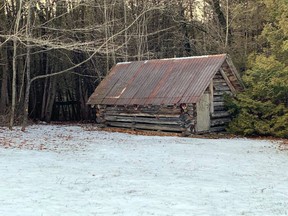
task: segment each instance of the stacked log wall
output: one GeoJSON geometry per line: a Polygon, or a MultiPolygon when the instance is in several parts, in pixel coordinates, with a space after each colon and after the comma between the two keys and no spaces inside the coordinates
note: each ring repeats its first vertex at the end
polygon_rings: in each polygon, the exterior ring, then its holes
{"type": "Polygon", "coordinates": [[[122,106],[102,105],[98,106],[97,113],[97,121],[106,127],[130,128],[134,130],[151,130],[156,131],[171,132],[184,133],[188,135],[194,132],[195,124],[196,124],[195,117],[195,105],[191,104],[186,107],[186,111],[182,109],[178,106],[122,106]]]}
{"type": "Polygon", "coordinates": [[[227,125],[231,120],[230,114],[227,110],[224,105],[224,95],[227,94],[231,95],[232,93],[230,89],[225,80],[221,74],[219,70],[214,77],[213,80],[213,106],[214,111],[211,115],[211,132],[213,132],[224,131],[227,125]]]}

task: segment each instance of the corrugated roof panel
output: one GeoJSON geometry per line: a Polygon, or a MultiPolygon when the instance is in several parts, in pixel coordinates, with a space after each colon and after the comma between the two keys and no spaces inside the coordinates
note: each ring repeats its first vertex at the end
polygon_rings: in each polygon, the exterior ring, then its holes
{"type": "Polygon", "coordinates": [[[159,62],[157,63],[162,66],[160,68],[159,70],[156,74],[156,79],[155,77],[154,82],[151,82],[151,92],[145,102],[145,104],[161,104],[163,98],[160,93],[163,89],[163,85],[168,82],[168,80],[173,72],[173,63],[172,61],[168,61],[164,64],[159,62]]]}
{"type": "Polygon", "coordinates": [[[141,91],[144,92],[145,92],[144,104],[149,104],[149,100],[154,99],[157,94],[158,89],[159,90],[158,86],[159,88],[161,85],[161,83],[165,82],[165,74],[169,75],[169,71],[167,71],[167,65],[161,64],[158,63],[156,68],[154,69],[158,69],[150,73],[154,76],[149,77],[149,82],[147,81],[143,86],[141,91]]]}
{"type": "Polygon", "coordinates": [[[133,83],[131,83],[132,86],[128,89],[131,89],[131,94],[129,95],[129,99],[130,99],[128,103],[131,104],[143,104],[145,99],[144,100],[145,96],[148,97],[147,88],[143,88],[144,84],[152,81],[148,79],[155,76],[153,76],[153,71],[157,71],[156,66],[158,65],[156,64],[151,63],[151,61],[145,61],[143,64],[143,68],[142,66],[141,71],[139,74],[135,79],[133,83]]]}
{"type": "MultiPolygon", "coordinates": [[[[115,86],[119,85],[120,82],[121,84],[121,78],[123,73],[125,73],[131,65],[126,64],[122,64],[118,66],[121,68],[119,68],[115,66],[112,71],[111,71],[107,77],[109,80],[109,82],[105,85],[108,87],[108,91],[105,87],[106,94],[103,98],[102,104],[113,104],[114,99],[111,96],[111,92],[115,86]]],[[[106,77],[100,84],[101,86],[101,83],[106,81],[106,77]]],[[[96,91],[97,93],[97,88],[96,91]]]]}
{"type": "Polygon", "coordinates": [[[198,76],[196,76],[197,80],[195,80],[191,83],[195,84],[190,87],[192,88],[187,88],[187,91],[183,94],[183,98],[181,99],[180,103],[186,103],[184,102],[188,99],[185,98],[192,98],[187,100],[190,101],[196,98],[194,97],[196,96],[200,97],[206,89],[211,81],[213,77],[219,69],[225,60],[227,58],[215,57],[212,59],[209,60],[211,61],[206,61],[205,63],[201,69],[201,73],[198,73],[198,76]]]}
{"type": "Polygon", "coordinates": [[[140,105],[151,104],[158,105],[162,104],[195,103],[197,102],[208,86],[213,77],[226,59],[226,54],[220,54],[222,55],[201,56],[182,58],[177,58],[157,60],[153,60],[133,62],[125,64],[118,64],[113,68],[111,72],[101,83],[90,98],[88,103],[91,104],[129,105],[136,104],[140,105]]]}
{"type": "MultiPolygon", "coordinates": [[[[119,77],[117,83],[114,85],[106,96],[103,102],[103,104],[108,104],[112,105],[117,104],[118,99],[124,94],[126,90],[129,91],[129,88],[127,88],[128,85],[133,82],[134,78],[137,77],[137,73],[139,72],[136,68],[142,65],[140,62],[132,62],[134,63],[130,63],[128,67],[126,67],[126,70],[121,70],[118,75],[119,77]]],[[[126,64],[120,64],[119,66],[124,67],[122,66],[126,64]]],[[[118,65],[117,63],[116,68],[118,65]]],[[[110,75],[111,74],[107,75],[110,76],[110,75]]]]}
{"type": "Polygon", "coordinates": [[[137,80],[139,77],[143,75],[143,70],[142,68],[144,67],[143,62],[137,62],[140,64],[135,64],[133,69],[135,72],[136,73],[132,76],[130,76],[130,80],[127,83],[126,89],[121,96],[122,97],[119,97],[116,103],[117,105],[121,105],[130,104],[130,100],[132,99],[136,92],[139,84],[137,80]]]}
{"type": "Polygon", "coordinates": [[[187,73],[187,71],[189,71],[193,70],[197,71],[197,64],[192,64],[191,66],[191,62],[187,61],[187,59],[183,60],[182,59],[180,64],[184,66],[183,67],[177,78],[177,81],[167,94],[168,95],[173,95],[170,100],[165,103],[172,104],[177,104],[181,99],[187,88],[189,88],[191,82],[196,75],[196,73],[187,73]]]}
{"type": "MultiPolygon", "coordinates": [[[[174,86],[175,88],[175,83],[176,83],[181,73],[183,66],[184,65],[181,65],[180,61],[177,63],[176,64],[174,59],[172,62],[171,60],[171,70],[169,75],[167,78],[166,82],[165,82],[161,85],[157,95],[154,97],[158,98],[155,100],[157,101],[156,103],[157,105],[162,104],[169,104],[169,99],[170,101],[172,97],[175,97],[175,94],[170,94],[168,97],[168,92],[171,92],[171,90],[173,91],[174,86]]],[[[165,61],[161,61],[162,64],[167,64],[167,62],[165,61]]]]}
{"type": "Polygon", "coordinates": [[[148,98],[152,90],[151,85],[158,82],[157,79],[161,77],[159,73],[161,73],[160,69],[161,65],[160,64],[156,64],[151,62],[147,62],[146,64],[150,64],[145,67],[145,69],[148,69],[142,72],[143,76],[139,76],[139,87],[137,90],[137,91],[131,100],[130,103],[135,104],[144,104],[145,102],[148,98]]]}
{"type": "Polygon", "coordinates": [[[103,99],[107,98],[106,97],[106,96],[114,86],[120,78],[122,73],[127,70],[127,67],[131,66],[127,64],[121,64],[113,67],[110,72],[109,75],[106,76],[104,80],[101,81],[101,82],[95,90],[94,92],[89,99],[87,103],[90,104],[103,104],[103,99]]]}

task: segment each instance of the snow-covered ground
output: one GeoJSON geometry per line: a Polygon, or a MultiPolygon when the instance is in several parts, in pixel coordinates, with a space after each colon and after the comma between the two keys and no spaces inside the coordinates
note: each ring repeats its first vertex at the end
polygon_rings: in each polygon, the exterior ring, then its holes
{"type": "Polygon", "coordinates": [[[288,151],[282,151],[278,149],[279,144],[266,141],[258,141],[246,139],[205,139],[170,137],[144,136],[98,131],[79,126],[45,125],[34,125],[29,127],[24,134],[18,127],[12,132],[4,128],[0,128],[0,216],[62,216],[127,215],[131,216],[144,215],[167,216],[172,215],[179,216],[208,215],[223,216],[246,215],[257,216],[288,215],[288,151]]]}

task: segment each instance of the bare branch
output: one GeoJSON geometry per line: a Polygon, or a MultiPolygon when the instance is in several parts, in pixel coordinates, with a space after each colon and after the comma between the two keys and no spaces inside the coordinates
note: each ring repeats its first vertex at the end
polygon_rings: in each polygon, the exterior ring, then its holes
{"type": "Polygon", "coordinates": [[[37,76],[31,79],[31,83],[36,80],[40,79],[54,76],[63,74],[64,73],[68,72],[86,63],[92,59],[96,54],[100,52],[100,50],[104,47],[113,39],[117,36],[123,33],[133,26],[143,15],[149,11],[155,10],[159,10],[161,8],[157,7],[154,7],[144,11],[134,19],[132,23],[131,23],[125,28],[115,34],[110,37],[97,48],[94,51],[90,56],[83,61],[71,67],[61,71],[49,74],[37,76]]]}

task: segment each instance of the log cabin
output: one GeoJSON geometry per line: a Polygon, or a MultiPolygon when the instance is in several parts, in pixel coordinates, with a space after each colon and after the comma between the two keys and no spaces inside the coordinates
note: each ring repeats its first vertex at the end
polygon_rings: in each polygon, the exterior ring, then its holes
{"type": "Polygon", "coordinates": [[[119,63],[115,65],[90,97],[87,103],[96,108],[96,115],[97,122],[103,126],[108,127],[129,128],[135,130],[149,130],[171,132],[178,132],[187,135],[197,133],[201,133],[221,131],[225,130],[225,126],[231,119],[224,105],[224,95],[227,94],[233,95],[245,88],[238,73],[230,58],[227,54],[220,54],[218,55],[197,56],[191,57],[162,59],[119,63]]]}

